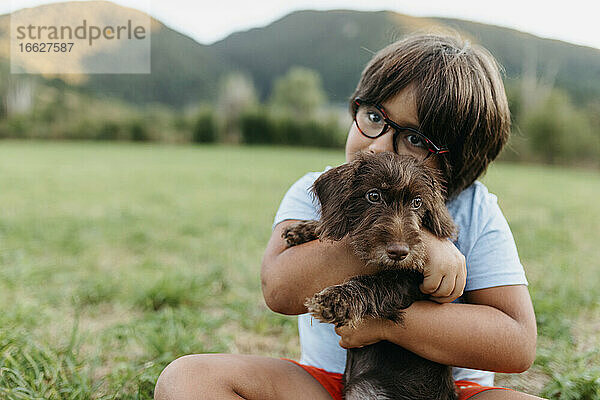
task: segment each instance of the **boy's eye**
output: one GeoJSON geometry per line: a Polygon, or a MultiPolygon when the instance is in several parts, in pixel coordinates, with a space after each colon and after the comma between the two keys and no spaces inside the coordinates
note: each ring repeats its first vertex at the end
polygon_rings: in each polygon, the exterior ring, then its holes
{"type": "Polygon", "coordinates": [[[373,190],[368,191],[365,196],[367,200],[368,201],[373,204],[376,204],[381,202],[382,197],[380,192],[376,189],[371,189],[373,190]]]}
{"type": "Polygon", "coordinates": [[[380,124],[382,121],[382,117],[379,113],[375,112],[369,112],[368,114],[368,118],[370,122],[377,124],[380,124]]]}
{"type": "Polygon", "coordinates": [[[406,139],[411,145],[419,147],[425,147],[425,143],[421,137],[415,134],[408,134],[406,137],[406,139]]]}
{"type": "Polygon", "coordinates": [[[415,210],[419,209],[422,205],[422,199],[419,197],[417,197],[413,199],[411,203],[411,208],[415,210]]]}

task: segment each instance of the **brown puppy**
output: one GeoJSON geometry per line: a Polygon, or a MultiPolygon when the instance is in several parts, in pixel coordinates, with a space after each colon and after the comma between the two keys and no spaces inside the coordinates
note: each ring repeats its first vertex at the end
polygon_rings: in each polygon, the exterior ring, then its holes
{"type": "MultiPolygon", "coordinates": [[[[437,171],[410,157],[387,153],[373,154],[363,153],[354,161],[326,171],[315,181],[312,189],[321,204],[321,219],[317,221],[305,221],[289,227],[282,234],[290,247],[316,239],[340,240],[346,236],[357,255],[367,263],[380,267],[379,273],[351,278],[343,284],[327,288],[305,301],[308,309],[318,320],[339,326],[348,325],[353,326],[365,317],[385,318],[402,324],[403,310],[418,300],[427,299],[418,288],[423,279],[422,270],[427,258],[421,238],[422,226],[441,238],[455,237],[456,228],[445,206],[442,182],[437,171]]],[[[424,359],[390,342],[384,341],[372,345],[348,350],[344,380],[344,397],[349,400],[368,399],[434,400],[448,400],[456,398],[450,367],[424,359]]]]}

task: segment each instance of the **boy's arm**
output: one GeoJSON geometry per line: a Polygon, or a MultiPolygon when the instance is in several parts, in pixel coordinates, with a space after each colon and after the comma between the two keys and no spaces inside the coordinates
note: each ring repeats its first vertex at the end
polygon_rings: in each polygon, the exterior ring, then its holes
{"type": "MultiPolygon", "coordinates": [[[[281,235],[284,229],[299,220],[285,220],[275,226],[263,258],[261,273],[263,295],[268,306],[275,312],[292,315],[307,312],[304,301],[316,293],[329,286],[342,283],[349,278],[359,275],[371,274],[377,272],[374,267],[367,267],[364,262],[357,257],[345,240],[337,241],[321,241],[317,240],[288,248],[281,235]]],[[[429,232],[424,232],[424,242],[429,258],[424,271],[425,278],[420,290],[432,295],[432,299],[439,302],[451,302],[463,293],[466,279],[465,258],[452,243],[444,239],[439,239],[429,232]]]]}
{"type": "Polygon", "coordinates": [[[273,311],[290,315],[301,314],[307,312],[304,301],[326,287],[340,283],[350,277],[376,272],[367,268],[364,263],[356,257],[344,240],[338,241],[322,241],[316,240],[288,248],[281,236],[284,229],[298,220],[287,220],[278,224],[274,229],[263,258],[261,272],[261,279],[263,295],[267,304],[273,311]]]}
{"type": "Polygon", "coordinates": [[[466,293],[467,301],[472,304],[438,304],[427,301],[416,302],[405,310],[403,326],[384,320],[369,320],[354,329],[342,327],[335,330],[342,336],[340,343],[343,347],[357,347],[383,340],[391,341],[425,358],[444,364],[467,368],[504,372],[522,372],[528,369],[535,359],[535,354],[537,331],[534,313],[527,287],[523,285],[513,285],[476,290],[466,293]]]}

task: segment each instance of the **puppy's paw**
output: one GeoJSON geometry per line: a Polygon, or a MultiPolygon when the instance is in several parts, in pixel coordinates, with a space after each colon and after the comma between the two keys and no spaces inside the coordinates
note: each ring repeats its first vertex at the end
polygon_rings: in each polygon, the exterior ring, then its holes
{"type": "Polygon", "coordinates": [[[300,233],[296,227],[298,225],[293,225],[283,230],[282,237],[285,240],[288,247],[290,247],[306,242],[302,240],[302,237],[300,233]]]}
{"type": "Polygon", "coordinates": [[[336,285],[324,289],[305,302],[305,305],[313,316],[322,322],[335,324],[336,326],[353,325],[357,320],[352,299],[348,292],[345,290],[343,285],[336,285]]]}
{"type": "Polygon", "coordinates": [[[282,233],[282,237],[286,242],[287,246],[290,247],[294,246],[314,240],[318,238],[316,234],[316,227],[317,221],[304,221],[289,226],[284,229],[282,233]]]}

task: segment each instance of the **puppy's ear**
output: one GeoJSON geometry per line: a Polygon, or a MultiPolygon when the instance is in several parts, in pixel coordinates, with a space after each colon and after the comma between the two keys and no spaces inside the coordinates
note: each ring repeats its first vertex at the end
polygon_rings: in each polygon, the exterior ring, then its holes
{"type": "Polygon", "coordinates": [[[432,188],[430,201],[425,201],[427,207],[422,222],[427,229],[439,238],[448,238],[455,239],[457,235],[457,228],[445,205],[445,200],[443,194],[443,189],[438,177],[434,176],[430,176],[432,183],[431,190],[432,188]]]}
{"type": "Polygon", "coordinates": [[[352,193],[353,183],[360,164],[360,162],[355,161],[331,169],[322,174],[314,183],[311,190],[316,196],[319,201],[321,209],[321,215],[320,226],[317,233],[320,238],[326,238],[336,240],[340,240],[350,232],[351,226],[347,206],[350,200],[352,193]]]}

